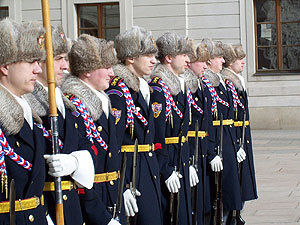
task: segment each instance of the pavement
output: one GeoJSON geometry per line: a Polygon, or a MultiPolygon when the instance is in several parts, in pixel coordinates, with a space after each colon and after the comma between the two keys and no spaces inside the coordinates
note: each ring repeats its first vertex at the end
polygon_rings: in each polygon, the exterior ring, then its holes
{"type": "Polygon", "coordinates": [[[255,162],[256,179],[258,191],[258,199],[252,201],[246,202],[242,212],[242,216],[248,225],[281,225],[285,224],[292,225],[300,224],[300,130],[253,130],[252,133],[253,147],[255,162]]]}

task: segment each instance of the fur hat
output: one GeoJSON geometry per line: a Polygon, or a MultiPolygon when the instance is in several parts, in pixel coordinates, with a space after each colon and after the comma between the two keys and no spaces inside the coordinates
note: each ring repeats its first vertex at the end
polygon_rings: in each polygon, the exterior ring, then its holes
{"type": "Polygon", "coordinates": [[[19,24],[7,18],[0,22],[0,64],[5,65],[17,62],[25,61],[26,62],[31,62],[39,60],[44,57],[44,36],[45,32],[43,28],[39,26],[30,26],[30,23],[23,24],[19,24]]]}
{"type": "Polygon", "coordinates": [[[213,59],[219,57],[223,57],[224,53],[223,45],[221,41],[213,41],[210,39],[206,38],[204,39],[203,39],[201,43],[206,44],[206,46],[210,56],[210,59],[213,59]]]}
{"type": "Polygon", "coordinates": [[[173,32],[167,32],[157,39],[158,54],[158,58],[162,63],[166,55],[168,55],[174,57],[181,54],[187,54],[191,51],[190,50],[189,44],[191,44],[190,40],[186,37],[180,36],[173,32]]]}
{"type": "Polygon", "coordinates": [[[131,29],[124,32],[116,36],[116,42],[115,40],[117,56],[120,61],[124,62],[126,58],[137,57],[143,55],[152,54],[156,54],[157,52],[157,47],[154,39],[151,32],[145,30],[144,28],[136,26],[133,26],[131,29]]]}
{"type": "Polygon", "coordinates": [[[191,63],[198,61],[201,62],[205,62],[209,60],[210,59],[208,50],[207,49],[206,44],[201,43],[196,45],[195,45],[193,40],[190,40],[189,42],[190,52],[188,54],[191,63]]]}
{"type": "Polygon", "coordinates": [[[107,68],[112,66],[117,63],[116,53],[113,45],[114,45],[112,41],[108,41],[91,36],[87,34],[81,34],[78,39],[73,45],[68,55],[69,60],[70,64],[70,68],[71,74],[78,76],[82,74],[90,72],[100,68],[107,68]]]}
{"type": "Polygon", "coordinates": [[[67,53],[68,53],[70,49],[68,49],[68,43],[67,38],[63,30],[62,26],[58,25],[52,25],[51,28],[52,37],[53,49],[53,56],[56,56],[60,54],[67,53]]]}
{"type": "Polygon", "coordinates": [[[235,62],[236,60],[245,58],[246,55],[241,45],[238,45],[224,44],[224,58],[225,62],[224,66],[227,67],[231,64],[235,62]]]}

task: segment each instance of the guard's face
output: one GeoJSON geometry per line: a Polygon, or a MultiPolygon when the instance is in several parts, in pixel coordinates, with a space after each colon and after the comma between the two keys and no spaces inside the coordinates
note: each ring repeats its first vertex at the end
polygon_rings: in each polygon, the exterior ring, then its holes
{"type": "Polygon", "coordinates": [[[231,69],[238,74],[242,72],[244,67],[245,63],[243,59],[238,59],[231,65],[231,69]]]}
{"type": "Polygon", "coordinates": [[[7,88],[14,94],[18,96],[21,96],[25,94],[33,92],[34,88],[34,85],[37,79],[38,73],[39,75],[42,71],[37,61],[35,61],[31,63],[25,62],[19,62],[11,64],[7,66],[7,79],[8,83],[7,88]]]}
{"type": "Polygon", "coordinates": [[[156,59],[154,54],[148,54],[150,55],[146,55],[140,56],[138,57],[133,59],[133,65],[132,63],[133,68],[139,77],[141,77],[144,75],[149,75],[151,74],[155,63],[156,63],[156,59]]]}
{"type": "Polygon", "coordinates": [[[222,69],[222,67],[225,62],[224,58],[222,57],[215,57],[214,59],[210,59],[209,61],[210,63],[208,64],[208,68],[212,71],[216,73],[219,73],[222,69]]]}
{"type": "Polygon", "coordinates": [[[54,57],[54,62],[53,60],[54,67],[54,71],[56,86],[60,86],[61,85],[64,74],[64,70],[65,71],[69,69],[69,64],[67,60],[66,59],[67,54],[65,53],[61,54],[60,54],[54,57]]]}
{"type": "Polygon", "coordinates": [[[194,72],[195,76],[196,74],[199,78],[202,75],[207,68],[207,66],[206,62],[195,61],[195,62],[189,64],[189,68],[194,72]]]}
{"type": "Polygon", "coordinates": [[[108,67],[110,68],[101,68],[93,71],[89,73],[90,75],[89,82],[92,87],[99,91],[103,91],[107,89],[109,86],[109,84],[111,76],[114,76],[114,73],[112,67],[108,67]]]}
{"type": "Polygon", "coordinates": [[[178,75],[183,74],[186,69],[187,68],[190,61],[188,55],[186,54],[181,54],[179,55],[178,55],[174,57],[172,57],[171,62],[171,66],[175,74],[176,73],[178,75]]]}

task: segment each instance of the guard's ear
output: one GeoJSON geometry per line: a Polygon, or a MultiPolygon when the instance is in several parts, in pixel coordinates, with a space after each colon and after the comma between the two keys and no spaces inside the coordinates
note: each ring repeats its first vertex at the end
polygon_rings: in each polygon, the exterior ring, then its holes
{"type": "Polygon", "coordinates": [[[8,75],[9,65],[2,65],[4,66],[0,66],[0,70],[3,75],[6,76],[8,75]]]}

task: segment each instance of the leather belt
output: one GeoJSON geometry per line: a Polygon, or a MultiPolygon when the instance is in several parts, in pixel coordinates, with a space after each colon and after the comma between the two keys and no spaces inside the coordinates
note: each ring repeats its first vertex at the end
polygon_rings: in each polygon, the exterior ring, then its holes
{"type": "MultiPolygon", "coordinates": [[[[63,181],[62,180],[61,185],[63,191],[66,190],[71,190],[73,189],[75,185],[74,186],[74,182],[70,181],[63,181]]],[[[53,182],[45,182],[44,188],[43,191],[55,191],[55,183],[53,182]]]]}
{"type": "MultiPolygon", "coordinates": [[[[198,136],[199,138],[203,138],[209,135],[208,134],[206,131],[198,131],[198,136]]],[[[195,131],[188,131],[188,137],[195,137],[196,133],[195,131]]]]}
{"type": "MultiPolygon", "coordinates": [[[[231,119],[227,120],[223,120],[223,125],[225,126],[226,125],[230,125],[234,124],[234,121],[231,119]]],[[[213,121],[213,126],[220,126],[220,120],[215,120],[217,121],[213,121]]]]}
{"type": "MultiPolygon", "coordinates": [[[[169,137],[165,138],[165,144],[178,144],[179,142],[179,137],[169,137]]],[[[182,137],[182,143],[184,143],[188,141],[188,135],[187,137],[183,136],[182,137]]]]}
{"type": "MultiPolygon", "coordinates": [[[[40,197],[34,197],[26,199],[21,200],[21,199],[15,201],[15,211],[23,211],[37,208],[40,205],[44,205],[44,199],[43,195],[40,197]]],[[[0,213],[8,213],[9,211],[9,202],[7,201],[3,202],[0,202],[0,213]]]]}
{"type": "MultiPolygon", "coordinates": [[[[142,145],[138,145],[138,152],[147,152],[152,151],[154,150],[154,146],[153,144],[149,145],[151,144],[146,144],[142,145]]],[[[121,152],[134,152],[134,147],[136,146],[132,145],[122,145],[121,148],[121,152]]]]}
{"type": "MultiPolygon", "coordinates": [[[[243,125],[243,121],[235,121],[234,124],[235,127],[242,127],[243,125]]],[[[249,126],[250,125],[250,121],[245,121],[245,126],[249,126]]]]}
{"type": "Polygon", "coordinates": [[[114,172],[110,172],[98,174],[95,174],[94,179],[94,183],[98,183],[105,182],[113,181],[118,179],[120,174],[118,173],[120,172],[115,171],[114,172]]]}

